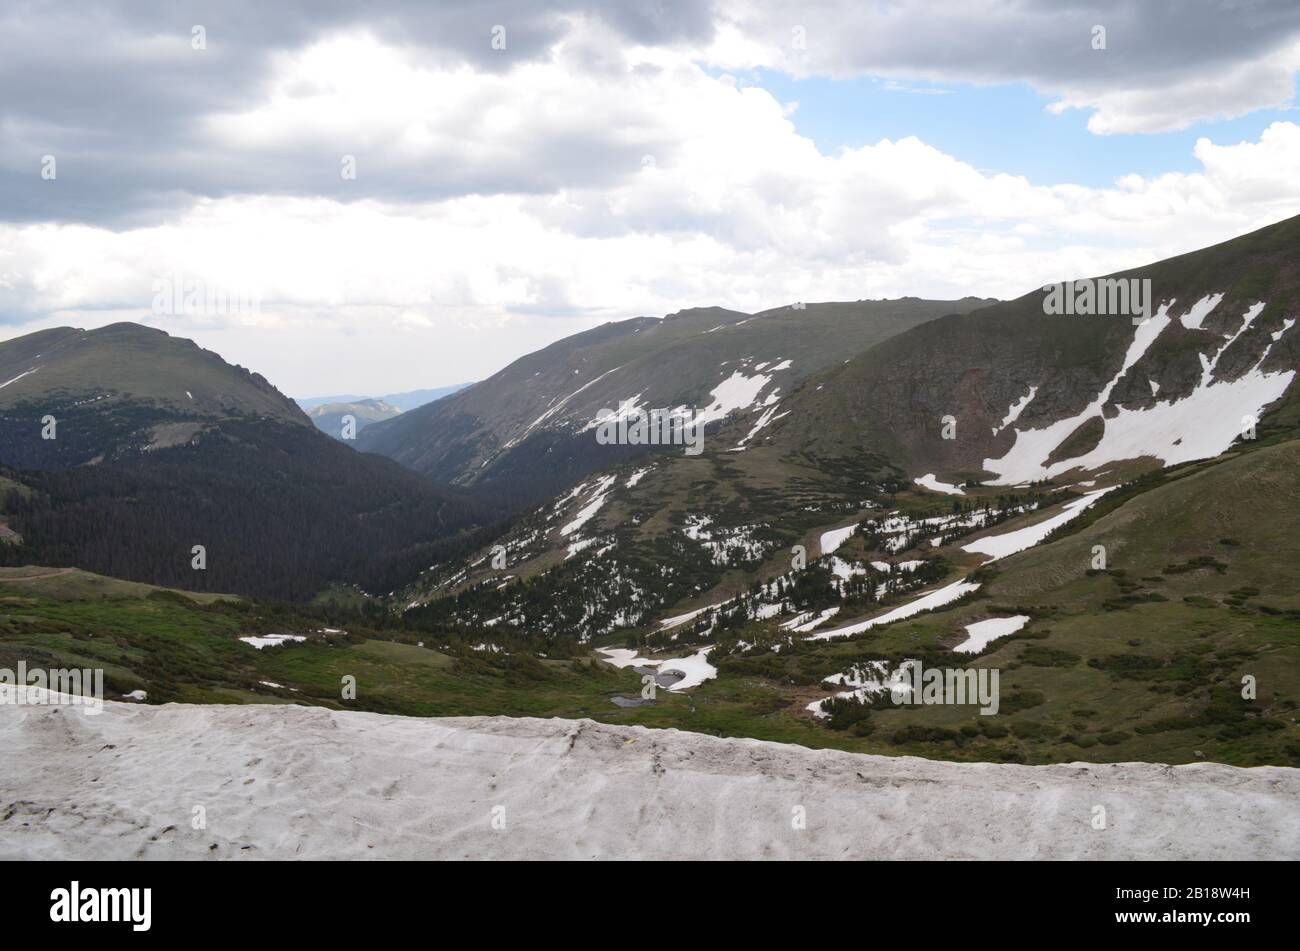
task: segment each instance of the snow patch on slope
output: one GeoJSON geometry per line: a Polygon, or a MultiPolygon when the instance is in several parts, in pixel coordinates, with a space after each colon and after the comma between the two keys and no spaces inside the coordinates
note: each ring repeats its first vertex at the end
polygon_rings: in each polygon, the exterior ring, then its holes
{"type": "Polygon", "coordinates": [[[953,495],[965,495],[963,488],[954,484],[949,484],[939,481],[935,473],[929,473],[914,479],[915,483],[934,492],[953,495]]]}
{"type": "MultiPolygon", "coordinates": [[[[508,441],[505,445],[506,449],[512,448],[524,439],[535,429],[559,412],[572,400],[588,388],[594,385],[621,368],[621,366],[612,368],[556,402],[541,415],[518,436],[508,441]]],[[[575,375],[580,371],[574,369],[575,375]]]]}
{"type": "Polygon", "coordinates": [[[955,653],[978,653],[996,639],[1018,632],[1031,620],[1028,615],[1016,615],[1011,617],[994,618],[966,625],[965,628],[969,636],[967,640],[952,649],[955,653]]]}
{"type": "Polygon", "coordinates": [[[983,537],[961,547],[963,551],[988,555],[991,560],[997,560],[1032,547],[1040,542],[1056,529],[1074,519],[1102,496],[1116,487],[1112,486],[1085,495],[1066,504],[1060,513],[1050,518],[1014,531],[983,537]]]}
{"type": "Polygon", "coordinates": [[[620,669],[628,667],[657,667],[659,674],[677,673],[683,678],[665,689],[675,692],[695,687],[717,677],[717,669],[707,661],[707,656],[715,647],[710,646],[684,657],[662,658],[649,658],[640,656],[633,650],[622,648],[598,648],[599,653],[604,654],[607,662],[620,669]]]}
{"type": "Polygon", "coordinates": [[[15,382],[27,376],[36,372],[41,368],[36,366],[36,368],[30,369],[0,384],[0,390],[15,382]]]}
{"type": "Polygon", "coordinates": [[[827,631],[813,633],[809,639],[819,640],[852,635],[872,628],[908,618],[923,612],[949,604],[980,588],[980,583],[963,580],[959,580],[879,616],[827,631]]]}
{"type": "Polygon", "coordinates": [[[757,403],[761,392],[772,379],[772,375],[764,374],[747,375],[741,370],[737,370],[711,390],[711,403],[697,414],[696,421],[700,426],[723,419],[733,412],[751,407],[757,403]]]}
{"type": "Polygon", "coordinates": [[[1181,324],[1188,329],[1200,329],[1204,320],[1224,298],[1224,293],[1210,294],[1198,300],[1186,314],[1181,317],[1181,324]]]}
{"type": "Polygon", "coordinates": [[[1209,360],[1202,356],[1202,378],[1194,392],[1177,401],[1161,401],[1147,408],[1118,407],[1115,417],[1107,419],[1101,412],[1116,385],[1171,322],[1167,311],[1172,302],[1161,305],[1157,314],[1137,327],[1119,371],[1080,415],[1058,421],[1042,429],[1015,430],[1016,442],[1002,459],[984,459],[984,467],[998,475],[988,485],[1011,485],[1050,478],[1077,467],[1090,469],[1115,461],[1143,457],[1159,458],[1165,466],[1216,456],[1228,449],[1241,434],[1244,416],[1257,418],[1262,409],[1282,396],[1295,378],[1295,370],[1267,373],[1260,370],[1272,343],[1249,371],[1232,381],[1215,380],[1212,375],[1221,357],[1264,310],[1265,303],[1257,303],[1246,311],[1242,325],[1209,360]],[[1105,428],[1097,446],[1087,454],[1045,465],[1052,452],[1086,420],[1101,417],[1105,428]]]}
{"type": "Polygon", "coordinates": [[[858,522],[854,524],[822,533],[819,542],[819,553],[824,556],[833,553],[850,537],[858,530],[858,522]]]}
{"type": "Polygon", "coordinates": [[[634,471],[628,479],[624,482],[624,487],[630,489],[636,486],[653,467],[645,467],[634,471]]]}
{"type": "Polygon", "coordinates": [[[1006,415],[999,426],[993,429],[994,436],[1003,429],[1012,424],[1019,418],[1023,411],[1035,397],[1038,389],[1036,386],[1031,386],[1028,393],[1010,407],[1006,415]]]}
{"type": "Polygon", "coordinates": [[[613,475],[600,478],[591,498],[572,520],[560,529],[561,538],[567,536],[577,531],[597,514],[608,498],[608,494],[617,477],[613,475]]]}

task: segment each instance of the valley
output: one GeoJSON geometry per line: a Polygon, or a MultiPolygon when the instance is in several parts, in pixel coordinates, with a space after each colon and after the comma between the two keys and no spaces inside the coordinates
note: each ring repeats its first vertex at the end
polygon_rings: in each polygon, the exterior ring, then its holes
{"type": "Polygon", "coordinates": [[[357,448],[326,436],[268,384],[156,332],[117,326],[104,341],[116,372],[79,391],[58,367],[91,365],[94,343],[70,333],[0,345],[14,379],[3,434],[16,460],[6,476],[7,563],[45,565],[0,577],[0,659],[75,666],[104,662],[109,693],[157,702],[300,703],[412,716],[502,715],[577,718],[881,754],[1014,763],[1121,762],[1300,764],[1300,599],[1297,595],[1297,346],[1284,248],[1300,245],[1297,219],[1134,275],[1152,281],[1159,307],[1145,322],[1044,315],[1039,294],[1006,303],[897,301],[818,305],[747,315],[714,309],[606,326],[519,361],[488,381],[363,427],[357,448]],[[998,712],[894,696],[913,668],[999,673],[998,712]],[[682,409],[700,392],[702,445],[631,446],[599,434],[629,431],[650,405],[682,409]],[[57,448],[39,446],[23,426],[48,410],[63,426],[57,448]],[[208,568],[190,569],[190,540],[209,538],[208,568]],[[131,378],[133,349],[168,373],[131,378]],[[461,486],[444,486],[397,463],[427,465],[461,486]]]}

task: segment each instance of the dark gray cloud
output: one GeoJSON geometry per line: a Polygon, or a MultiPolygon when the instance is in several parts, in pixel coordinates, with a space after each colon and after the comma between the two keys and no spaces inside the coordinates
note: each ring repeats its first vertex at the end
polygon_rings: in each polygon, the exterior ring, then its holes
{"type": "Polygon", "coordinates": [[[214,141],[204,126],[205,117],[246,108],[260,100],[277,56],[342,31],[361,28],[438,66],[466,63],[483,72],[503,72],[548,56],[552,46],[569,32],[572,15],[590,18],[626,45],[708,41],[713,25],[708,5],[690,0],[521,0],[358,3],[353,0],[314,0],[310,3],[269,3],[264,0],[229,0],[213,3],[116,0],[77,10],[54,0],[37,0],[0,10],[0,215],[10,221],[59,220],[130,226],[182,212],[194,198],[256,193],[425,200],[476,192],[548,190],[574,174],[589,182],[634,168],[641,147],[608,142],[608,129],[563,142],[518,142],[512,160],[472,164],[449,148],[444,159],[419,168],[401,167],[376,147],[369,156],[352,147],[367,173],[345,190],[340,183],[337,154],[288,149],[260,155],[236,141],[214,141]],[[40,178],[42,156],[55,156],[57,180],[40,178]],[[197,24],[206,30],[204,51],[191,49],[191,30],[197,24]],[[492,29],[504,25],[507,51],[492,49],[492,29]]]}
{"type": "Polygon", "coordinates": [[[208,119],[264,103],[279,58],[335,34],[360,29],[434,67],[464,64],[491,77],[549,57],[555,43],[569,37],[566,66],[600,83],[619,70],[619,45],[707,45],[722,27],[733,28],[777,67],[797,73],[862,73],[983,82],[1022,81],[1104,114],[1098,132],[1172,128],[1192,117],[1243,112],[1260,99],[1287,97],[1291,74],[1268,59],[1300,39],[1300,4],[1292,0],[1089,0],[1051,0],[867,3],[856,0],[813,0],[797,4],[736,0],[715,7],[707,0],[395,0],[387,3],[147,0],[109,0],[85,7],[47,0],[0,7],[0,218],[11,221],[80,221],[122,228],[169,219],[184,212],[196,198],[268,194],[417,202],[465,194],[544,194],[564,186],[600,187],[636,171],[642,154],[669,155],[672,136],[638,120],[637,103],[592,122],[533,123],[496,143],[472,104],[448,101],[438,120],[438,142],[417,156],[382,142],[357,142],[342,124],[322,140],[257,144],[213,135],[208,119]],[[340,154],[357,155],[358,181],[344,183],[337,172],[340,154]],[[1087,41],[1097,23],[1107,30],[1107,51],[1099,54],[1087,41]],[[56,156],[57,182],[40,179],[41,157],[56,156]],[[492,49],[491,29],[506,26],[508,53],[492,49]],[[191,27],[206,28],[206,51],[191,50],[191,27]],[[576,17],[596,25],[582,36],[570,37],[576,17]],[[794,48],[793,27],[805,29],[806,49],[794,48]]]}
{"type": "Polygon", "coordinates": [[[766,0],[741,7],[735,22],[745,33],[791,49],[786,64],[821,73],[893,72],[995,82],[1025,80],[1047,86],[1092,86],[1115,89],[1202,75],[1262,56],[1300,39],[1300,5],[1292,0],[966,0],[910,0],[886,4],[859,3],[848,0],[807,0],[797,6],[766,0]],[[1106,53],[1093,50],[1091,28],[1100,25],[1106,29],[1106,53]],[[806,50],[794,50],[790,31],[797,25],[803,27],[806,50]]]}

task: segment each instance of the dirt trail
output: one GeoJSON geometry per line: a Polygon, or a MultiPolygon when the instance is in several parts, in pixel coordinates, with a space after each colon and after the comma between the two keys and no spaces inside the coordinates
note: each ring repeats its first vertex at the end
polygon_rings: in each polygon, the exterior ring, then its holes
{"type": "Polygon", "coordinates": [[[9,583],[33,581],[62,576],[77,571],[77,568],[67,567],[48,571],[34,575],[12,576],[0,574],[0,583],[9,583]]]}

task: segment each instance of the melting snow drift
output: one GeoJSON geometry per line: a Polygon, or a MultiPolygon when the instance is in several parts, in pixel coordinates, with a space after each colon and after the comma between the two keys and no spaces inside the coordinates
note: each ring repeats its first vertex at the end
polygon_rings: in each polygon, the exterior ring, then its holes
{"type": "Polygon", "coordinates": [[[493,717],[423,719],[287,705],[137,705],[106,702],[102,714],[87,716],[80,707],[0,705],[0,745],[6,752],[0,796],[17,810],[0,839],[0,859],[720,859],[1289,859],[1300,853],[1294,804],[1300,796],[1300,770],[1278,767],[1237,768],[1221,765],[1075,764],[1034,767],[862,755],[751,740],[569,720],[493,717]],[[187,820],[190,802],[202,802],[219,821],[195,831],[187,820]],[[1097,802],[1105,802],[1115,834],[1097,833],[1088,820],[1097,802]],[[806,806],[807,829],[791,831],[792,803],[806,806]],[[504,806],[509,833],[492,828],[493,807],[504,806]]]}

